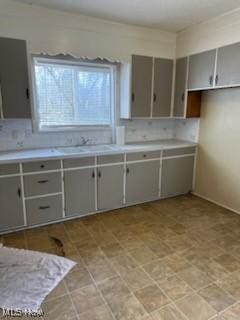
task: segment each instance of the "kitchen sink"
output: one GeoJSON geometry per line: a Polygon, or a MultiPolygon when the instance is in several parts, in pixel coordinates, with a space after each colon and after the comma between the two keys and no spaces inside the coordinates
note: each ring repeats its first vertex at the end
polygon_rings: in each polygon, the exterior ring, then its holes
{"type": "Polygon", "coordinates": [[[74,154],[83,153],[87,151],[85,150],[81,147],[63,147],[61,148],[57,148],[57,152],[58,151],[65,154],[74,154]]]}

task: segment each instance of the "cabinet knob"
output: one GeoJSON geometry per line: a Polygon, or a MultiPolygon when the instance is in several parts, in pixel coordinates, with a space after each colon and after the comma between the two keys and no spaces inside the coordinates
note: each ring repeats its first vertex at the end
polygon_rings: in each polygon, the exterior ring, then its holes
{"type": "Polygon", "coordinates": [[[132,101],[133,103],[135,99],[135,95],[136,94],[132,93],[132,96],[131,99],[132,97],[132,101]]]}
{"type": "Polygon", "coordinates": [[[215,80],[215,85],[219,84],[218,83],[219,77],[220,76],[216,75],[215,80]]]}
{"type": "Polygon", "coordinates": [[[92,174],[92,178],[95,178],[95,171],[93,171],[92,174]]]}
{"type": "Polygon", "coordinates": [[[21,197],[21,188],[19,187],[17,191],[17,193],[20,199],[21,197]]]}
{"type": "Polygon", "coordinates": [[[40,168],[45,168],[45,165],[41,164],[43,165],[40,165],[40,168]]]}
{"type": "Polygon", "coordinates": [[[126,168],[126,172],[128,175],[130,171],[128,167],[126,168]]]}
{"type": "Polygon", "coordinates": [[[29,99],[30,98],[29,89],[28,87],[26,90],[26,98],[29,99]]]}
{"type": "Polygon", "coordinates": [[[155,94],[154,92],[153,98],[153,102],[156,102],[157,98],[156,92],[155,94]]]}
{"type": "Polygon", "coordinates": [[[213,85],[213,78],[212,74],[209,78],[209,84],[212,85],[213,85]]]}
{"type": "Polygon", "coordinates": [[[185,93],[182,93],[181,98],[182,102],[184,102],[185,98],[185,93]]]}
{"type": "Polygon", "coordinates": [[[101,171],[99,169],[98,173],[98,177],[101,178],[101,171]]]}

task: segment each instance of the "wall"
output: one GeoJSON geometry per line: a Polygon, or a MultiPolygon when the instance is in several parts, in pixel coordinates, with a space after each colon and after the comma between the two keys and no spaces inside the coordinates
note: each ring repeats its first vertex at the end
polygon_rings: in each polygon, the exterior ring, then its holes
{"type": "Polygon", "coordinates": [[[240,198],[239,194],[240,186],[240,172],[239,168],[240,158],[240,128],[239,124],[240,114],[240,87],[233,89],[214,90],[204,93],[202,107],[202,115],[200,123],[199,148],[196,172],[195,192],[206,198],[214,201],[230,208],[240,213],[240,198]]]}
{"type": "Polygon", "coordinates": [[[213,19],[196,25],[181,32],[177,36],[177,57],[182,57],[190,54],[208,50],[230,44],[240,41],[240,8],[213,19]]]}

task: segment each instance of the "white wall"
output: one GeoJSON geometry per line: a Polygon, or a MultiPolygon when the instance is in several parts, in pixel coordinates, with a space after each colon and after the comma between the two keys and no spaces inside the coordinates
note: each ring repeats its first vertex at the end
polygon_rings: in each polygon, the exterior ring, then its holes
{"type": "Polygon", "coordinates": [[[29,51],[34,53],[45,52],[55,54],[60,52],[73,54],[77,56],[102,57],[122,61],[130,61],[130,56],[134,53],[162,57],[167,57],[171,58],[175,57],[176,37],[175,33],[166,32],[156,29],[149,29],[121,24],[69,13],[18,3],[11,0],[0,0],[0,36],[14,37],[28,40],[29,51]]]}
{"type": "Polygon", "coordinates": [[[219,47],[237,42],[240,42],[240,8],[229,13],[220,16],[216,18],[200,24],[196,25],[181,32],[177,36],[177,57],[182,57],[190,54],[199,52],[219,47]]]}

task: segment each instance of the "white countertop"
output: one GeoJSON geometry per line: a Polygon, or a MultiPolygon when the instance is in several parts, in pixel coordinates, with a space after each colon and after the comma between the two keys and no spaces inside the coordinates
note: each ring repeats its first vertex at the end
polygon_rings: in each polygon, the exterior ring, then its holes
{"type": "Polygon", "coordinates": [[[196,143],[180,140],[160,140],[158,141],[140,142],[128,144],[120,146],[115,144],[103,145],[91,145],[71,147],[61,147],[56,148],[40,149],[18,150],[12,151],[0,152],[0,164],[14,163],[19,162],[25,162],[41,160],[51,160],[55,159],[76,158],[90,156],[113,154],[136,152],[147,151],[155,151],[159,150],[179,148],[195,146],[197,145],[196,143]]]}

